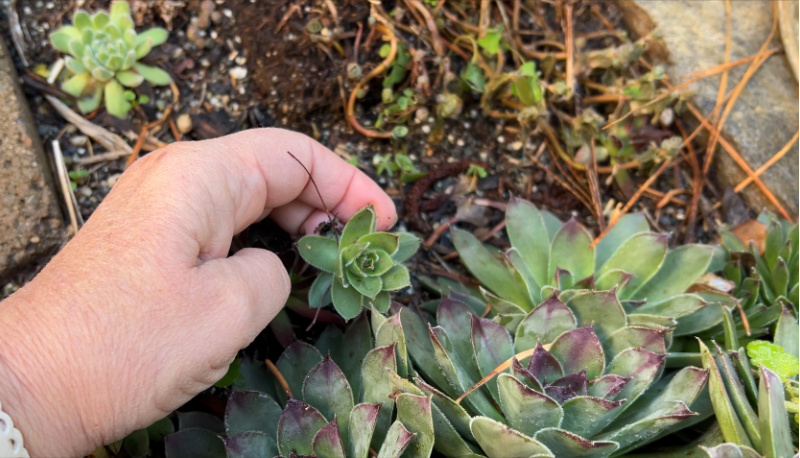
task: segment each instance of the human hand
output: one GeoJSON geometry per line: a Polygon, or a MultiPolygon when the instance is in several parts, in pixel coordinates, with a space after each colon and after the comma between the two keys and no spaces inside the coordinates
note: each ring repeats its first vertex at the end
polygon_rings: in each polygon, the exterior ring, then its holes
{"type": "Polygon", "coordinates": [[[301,134],[275,129],[255,129],[213,140],[174,143],[135,162],[123,175],[84,227],[31,283],[0,304],[0,402],[22,432],[27,449],[35,456],[82,455],[163,417],[221,378],[238,351],[250,343],[282,307],[290,291],[290,280],[279,259],[269,251],[251,248],[227,258],[232,236],[267,214],[290,233],[310,232],[327,217],[305,170],[286,151],[290,151],[309,169],[330,212],[345,220],[370,202],[376,209],[379,230],[388,229],[396,219],[394,204],[372,180],[316,142],[301,134]]]}

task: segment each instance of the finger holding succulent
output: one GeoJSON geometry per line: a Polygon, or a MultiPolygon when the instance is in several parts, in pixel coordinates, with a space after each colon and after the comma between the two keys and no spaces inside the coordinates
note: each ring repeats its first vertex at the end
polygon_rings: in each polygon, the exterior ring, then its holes
{"type": "Polygon", "coordinates": [[[91,15],[83,10],[77,10],[73,17],[73,24],[63,26],[50,35],[50,40],[56,50],[68,54],[64,62],[71,75],[60,85],[66,93],[78,98],[78,107],[81,112],[88,113],[97,109],[103,99],[108,113],[120,118],[125,119],[132,105],[126,97],[127,88],[136,88],[145,80],[154,85],[168,85],[171,81],[169,74],[161,69],[143,64],[138,61],[146,56],[152,48],[165,42],[168,37],[168,31],[157,26],[138,34],[135,30],[129,6],[126,1],[114,1],[109,12],[101,10],[91,15]]]}
{"type": "Polygon", "coordinates": [[[298,243],[298,250],[304,260],[321,271],[309,290],[309,306],[320,307],[332,302],[339,315],[347,319],[357,316],[363,307],[372,306],[384,313],[390,305],[390,291],[396,291],[410,285],[408,269],[401,263],[415,253],[420,241],[413,235],[406,233],[375,232],[376,218],[374,209],[369,205],[354,215],[344,227],[338,238],[315,235],[304,236],[298,243]]]}

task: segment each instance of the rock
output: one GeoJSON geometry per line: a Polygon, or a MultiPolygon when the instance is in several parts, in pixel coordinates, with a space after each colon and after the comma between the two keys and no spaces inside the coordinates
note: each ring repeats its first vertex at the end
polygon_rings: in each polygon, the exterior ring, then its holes
{"type": "Polygon", "coordinates": [[[186,134],[191,131],[193,126],[191,117],[188,114],[184,113],[177,118],[176,124],[178,129],[181,134],[186,134]]]}
{"type": "MultiPolygon", "coordinates": [[[[615,3],[623,11],[626,25],[637,36],[642,36],[656,27],[663,40],[663,47],[657,46],[654,54],[668,55],[667,72],[673,82],[683,82],[682,75],[724,63],[726,19],[724,2],[720,0],[622,0],[615,3]]],[[[798,86],[784,57],[777,54],[770,57],[747,84],[738,99],[724,127],[724,133],[752,169],[756,170],[784,146],[798,129],[798,86]]],[[[732,1],[731,6],[732,27],[731,62],[756,54],[769,34],[773,21],[771,1],[732,1]]],[[[796,221],[798,213],[798,146],[796,142],[787,155],[760,176],[763,181],[796,221]]],[[[746,178],[746,174],[722,148],[717,148],[713,173],[723,188],[733,188],[746,178]]],[[[696,82],[691,88],[695,92],[693,103],[707,116],[715,107],[721,75],[716,75],[696,82]]],[[[755,184],[750,184],[741,193],[752,209],[774,208],[755,184]]],[[[727,87],[728,93],[739,81],[750,64],[744,64],[731,70],[727,87]]],[[[782,46],[777,33],[770,47],[777,48],[782,46]]]]}
{"type": "Polygon", "coordinates": [[[27,264],[52,252],[64,238],[64,228],[52,177],[47,167],[48,162],[41,144],[32,116],[20,87],[13,63],[4,44],[0,40],[0,100],[4,100],[0,107],[0,283],[27,264]]]}
{"type": "Polygon", "coordinates": [[[237,66],[230,69],[229,72],[230,75],[233,80],[239,80],[244,79],[247,75],[247,70],[245,67],[237,66]]]}

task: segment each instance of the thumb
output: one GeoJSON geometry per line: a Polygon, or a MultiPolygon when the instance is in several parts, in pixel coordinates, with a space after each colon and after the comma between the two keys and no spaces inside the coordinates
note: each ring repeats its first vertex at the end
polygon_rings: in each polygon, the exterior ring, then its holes
{"type": "Polygon", "coordinates": [[[255,248],[244,248],[230,257],[210,260],[197,267],[201,277],[200,281],[205,283],[207,287],[201,289],[214,291],[217,300],[215,327],[228,326],[230,331],[227,341],[219,343],[224,346],[237,346],[230,351],[236,351],[248,345],[268,324],[283,307],[291,290],[291,283],[288,273],[277,255],[267,250],[255,248]]]}

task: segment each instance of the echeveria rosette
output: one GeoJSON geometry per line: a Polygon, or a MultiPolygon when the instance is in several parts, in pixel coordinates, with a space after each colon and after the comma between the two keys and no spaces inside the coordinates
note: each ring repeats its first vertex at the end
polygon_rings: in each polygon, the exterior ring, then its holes
{"type": "Polygon", "coordinates": [[[114,1],[109,12],[101,10],[91,15],[83,10],[77,10],[73,17],[73,24],[61,27],[50,35],[51,42],[57,50],[67,54],[65,64],[71,75],[61,86],[65,92],[78,98],[78,107],[83,114],[95,110],[103,99],[108,113],[124,120],[132,106],[126,97],[126,88],[136,88],[145,80],[154,85],[168,85],[171,80],[169,74],[158,68],[137,62],[149,53],[152,48],[165,42],[168,36],[167,30],[155,27],[138,34],[135,30],[129,6],[126,1],[114,1]]]}
{"type": "Polygon", "coordinates": [[[420,241],[409,233],[376,232],[376,215],[372,206],[367,206],[352,217],[344,227],[338,239],[315,235],[304,236],[297,244],[299,253],[307,262],[321,271],[309,289],[309,306],[320,307],[332,302],[334,307],[343,318],[350,319],[358,315],[363,307],[373,307],[381,312],[386,312],[390,304],[390,292],[399,290],[410,285],[408,269],[401,264],[416,252],[420,241]]]}
{"type": "Polygon", "coordinates": [[[208,422],[180,427],[178,432],[165,438],[166,455],[173,458],[203,456],[242,457],[303,456],[368,458],[372,449],[381,457],[412,456],[430,456],[434,441],[434,416],[437,410],[430,397],[398,374],[397,345],[374,346],[369,321],[364,315],[350,324],[344,333],[333,327],[326,328],[314,347],[299,340],[288,346],[276,364],[293,396],[289,398],[262,364],[244,363],[247,381],[228,396],[223,426],[208,422]]]}

